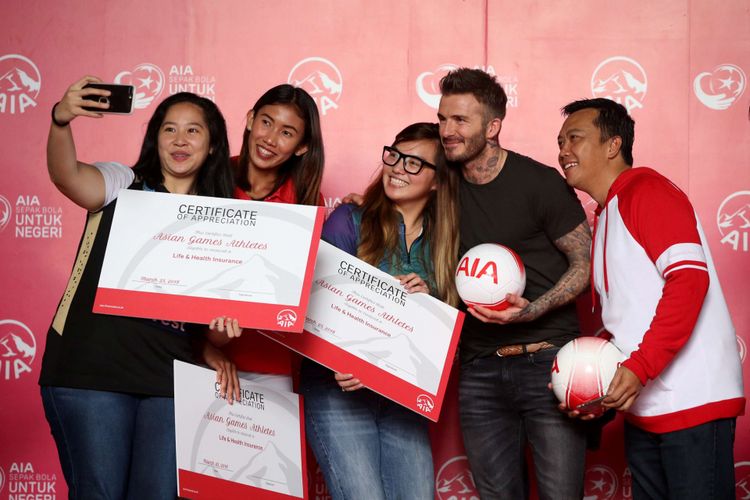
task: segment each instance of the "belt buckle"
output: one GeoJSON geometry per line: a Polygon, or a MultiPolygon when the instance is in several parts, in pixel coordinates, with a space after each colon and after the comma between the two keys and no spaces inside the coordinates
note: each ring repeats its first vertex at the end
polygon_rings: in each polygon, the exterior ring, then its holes
{"type": "Polygon", "coordinates": [[[505,357],[511,357],[520,355],[526,353],[526,345],[522,344],[513,345],[502,346],[495,350],[497,356],[502,358],[505,357]],[[507,354],[502,354],[501,351],[503,349],[512,351],[507,354]],[[515,352],[515,350],[520,348],[520,352],[515,352]]]}
{"type": "Polygon", "coordinates": [[[499,347],[495,352],[498,357],[510,357],[522,355],[533,354],[555,346],[544,341],[526,344],[519,344],[499,347]],[[511,349],[515,351],[504,355],[500,351],[504,349],[511,349]],[[528,349],[533,346],[537,348],[533,350],[528,349]]]}

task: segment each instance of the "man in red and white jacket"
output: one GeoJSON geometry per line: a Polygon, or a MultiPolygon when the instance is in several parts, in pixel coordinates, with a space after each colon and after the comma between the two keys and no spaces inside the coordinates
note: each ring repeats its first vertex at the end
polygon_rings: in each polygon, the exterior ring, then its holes
{"type": "Polygon", "coordinates": [[[664,176],[649,168],[631,168],[635,124],[623,106],[608,99],[588,99],[570,103],[562,109],[566,118],[558,137],[560,163],[569,185],[589,194],[599,204],[592,245],[592,288],[600,297],[604,326],[612,335],[612,342],[628,356],[616,373],[602,406],[626,412],[626,453],[633,480],[633,498],[734,498],[733,442],[736,417],[744,413],[745,402],[740,361],[734,329],[700,223],[687,196],[664,176]]]}

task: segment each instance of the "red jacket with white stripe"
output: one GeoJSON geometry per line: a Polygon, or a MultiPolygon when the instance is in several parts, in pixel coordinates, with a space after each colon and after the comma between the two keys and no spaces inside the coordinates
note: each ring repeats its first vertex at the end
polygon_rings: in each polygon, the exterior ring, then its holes
{"type": "Polygon", "coordinates": [[[745,405],[741,367],[734,329],[701,226],[687,196],[666,178],[649,168],[637,168],[624,171],[611,186],[604,207],[598,209],[592,249],[592,281],[601,301],[604,326],[613,336],[612,341],[629,357],[623,364],[638,376],[645,387],[625,417],[632,423],[648,431],[660,433],[689,428],[709,421],[743,414],[745,405]]]}

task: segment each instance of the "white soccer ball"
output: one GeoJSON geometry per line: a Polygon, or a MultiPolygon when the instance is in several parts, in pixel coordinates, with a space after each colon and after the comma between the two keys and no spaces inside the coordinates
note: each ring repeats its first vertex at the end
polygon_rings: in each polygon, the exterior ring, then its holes
{"type": "Polygon", "coordinates": [[[462,300],[469,306],[477,305],[495,310],[505,310],[509,305],[506,301],[506,293],[522,295],[524,291],[526,282],[525,268],[517,254],[507,247],[493,243],[484,243],[476,246],[467,251],[461,258],[457,267],[455,275],[455,281],[458,293],[462,300]]]}
{"type": "Polygon", "coordinates": [[[603,409],[599,404],[592,404],[579,408],[582,404],[594,401],[605,396],[616,371],[626,357],[614,344],[598,337],[580,337],[569,342],[559,350],[554,360],[551,372],[552,389],[557,398],[571,410],[579,409],[582,413],[601,413],[603,409]]]}

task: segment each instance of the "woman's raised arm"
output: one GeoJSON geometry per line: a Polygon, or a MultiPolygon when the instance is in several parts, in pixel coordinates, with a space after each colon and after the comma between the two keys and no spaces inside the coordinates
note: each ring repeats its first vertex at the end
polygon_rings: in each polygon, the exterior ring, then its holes
{"type": "Polygon", "coordinates": [[[78,162],[70,122],[80,115],[95,118],[101,118],[103,114],[83,109],[84,104],[88,107],[105,109],[110,105],[89,100],[83,100],[84,96],[93,95],[108,96],[110,91],[91,88],[83,88],[86,84],[102,82],[98,77],[85,76],[70,86],[66,91],[62,99],[52,108],[52,119],[47,144],[47,163],[50,179],[63,194],[76,204],[90,211],[98,210],[103,206],[105,199],[105,186],[104,177],[94,165],[78,162]]]}

